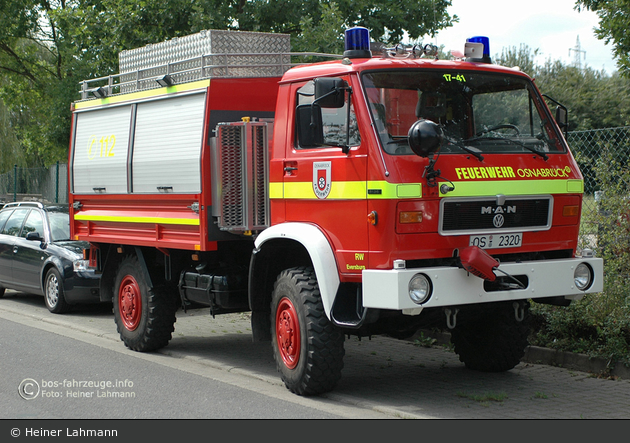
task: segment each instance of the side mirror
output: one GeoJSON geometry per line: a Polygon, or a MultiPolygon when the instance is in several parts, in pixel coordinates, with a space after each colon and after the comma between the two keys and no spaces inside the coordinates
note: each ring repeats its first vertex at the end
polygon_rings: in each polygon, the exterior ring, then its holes
{"type": "Polygon", "coordinates": [[[551,101],[556,105],[555,116],[555,120],[557,124],[566,137],[568,130],[568,109],[563,105],[554,99],[547,95],[543,93],[543,97],[551,101]]]}
{"type": "Polygon", "coordinates": [[[345,103],[345,92],[348,87],[347,82],[340,78],[334,78],[322,77],[314,79],[314,104],[318,104],[321,108],[342,108],[345,103]]]}
{"type": "Polygon", "coordinates": [[[41,235],[37,232],[35,231],[31,231],[33,232],[28,232],[26,236],[26,239],[30,241],[42,241],[44,240],[41,235]]]}
{"type": "Polygon", "coordinates": [[[566,107],[559,105],[556,107],[555,118],[556,122],[562,131],[566,134],[568,131],[568,111],[566,107]]]}
{"type": "Polygon", "coordinates": [[[408,132],[408,143],[414,153],[421,157],[428,157],[439,150],[442,144],[443,138],[443,133],[441,127],[436,123],[430,120],[420,119],[411,126],[408,132]]]}
{"type": "Polygon", "coordinates": [[[303,148],[311,148],[321,146],[324,144],[323,128],[321,107],[316,104],[304,104],[297,107],[296,111],[297,133],[299,146],[303,148]]]}

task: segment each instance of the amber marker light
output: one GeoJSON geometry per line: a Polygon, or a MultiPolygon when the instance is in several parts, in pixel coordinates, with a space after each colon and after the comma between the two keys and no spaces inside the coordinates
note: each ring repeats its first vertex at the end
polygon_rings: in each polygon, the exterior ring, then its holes
{"type": "Polygon", "coordinates": [[[368,221],[371,225],[376,226],[378,222],[378,216],[376,211],[372,211],[372,212],[368,214],[368,221]]]}
{"type": "Polygon", "coordinates": [[[579,215],[579,206],[575,205],[570,205],[572,206],[564,206],[563,209],[563,216],[568,217],[575,217],[579,215]]]}
{"type": "Polygon", "coordinates": [[[423,221],[423,213],[420,211],[404,211],[399,213],[399,221],[401,224],[420,223],[423,221]]]}

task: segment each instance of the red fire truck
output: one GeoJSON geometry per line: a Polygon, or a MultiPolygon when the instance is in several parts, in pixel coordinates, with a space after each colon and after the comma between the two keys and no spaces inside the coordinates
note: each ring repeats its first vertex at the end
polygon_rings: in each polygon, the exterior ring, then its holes
{"type": "Polygon", "coordinates": [[[152,351],[169,344],[178,310],[204,306],[214,315],[251,311],[253,340],[270,340],[280,375],[290,390],[303,396],[331,391],[342,375],[345,336],[384,334],[405,339],[425,327],[448,330],[461,361],[475,371],[506,371],[518,364],[527,344],[529,300],[561,306],[603,289],[603,263],[588,250],[577,250],[584,180],[563,135],[567,110],[560,105],[553,116],[533,81],[517,69],[491,64],[487,37],[473,37],[452,60],[438,60],[434,46],[372,49],[366,28],[348,29],[344,55],[330,61],[292,66],[287,35],[212,30],[120,53],[121,74],[81,82],[82,99],[74,103],[69,175],[72,238],[90,242],[89,263],[101,273],[101,297],[113,301],[115,324],[125,346],[138,351],[152,351]]]}

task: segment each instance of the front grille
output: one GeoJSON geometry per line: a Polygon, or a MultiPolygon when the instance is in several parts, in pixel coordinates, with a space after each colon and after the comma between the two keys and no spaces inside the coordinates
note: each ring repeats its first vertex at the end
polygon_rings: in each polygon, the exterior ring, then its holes
{"type": "Polygon", "coordinates": [[[452,235],[466,233],[488,233],[508,231],[522,231],[545,230],[550,228],[551,222],[553,201],[551,196],[523,197],[516,197],[508,198],[501,196],[492,198],[456,199],[443,199],[441,204],[440,219],[440,233],[444,235],[452,235]]]}

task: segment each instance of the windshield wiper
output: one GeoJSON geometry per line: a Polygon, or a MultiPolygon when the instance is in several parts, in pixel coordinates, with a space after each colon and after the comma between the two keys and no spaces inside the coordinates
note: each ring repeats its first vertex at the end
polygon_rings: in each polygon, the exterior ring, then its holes
{"type": "Polygon", "coordinates": [[[499,140],[506,141],[510,143],[514,144],[530,151],[541,157],[546,161],[548,160],[547,154],[537,149],[527,145],[519,141],[509,138],[494,136],[490,137],[473,137],[467,140],[468,141],[491,140],[499,140]]]}
{"type": "Polygon", "coordinates": [[[448,143],[458,147],[468,153],[476,157],[479,161],[483,161],[484,157],[481,155],[480,151],[475,148],[466,146],[463,140],[461,139],[458,140],[446,137],[447,138],[445,138],[448,143]]]}

